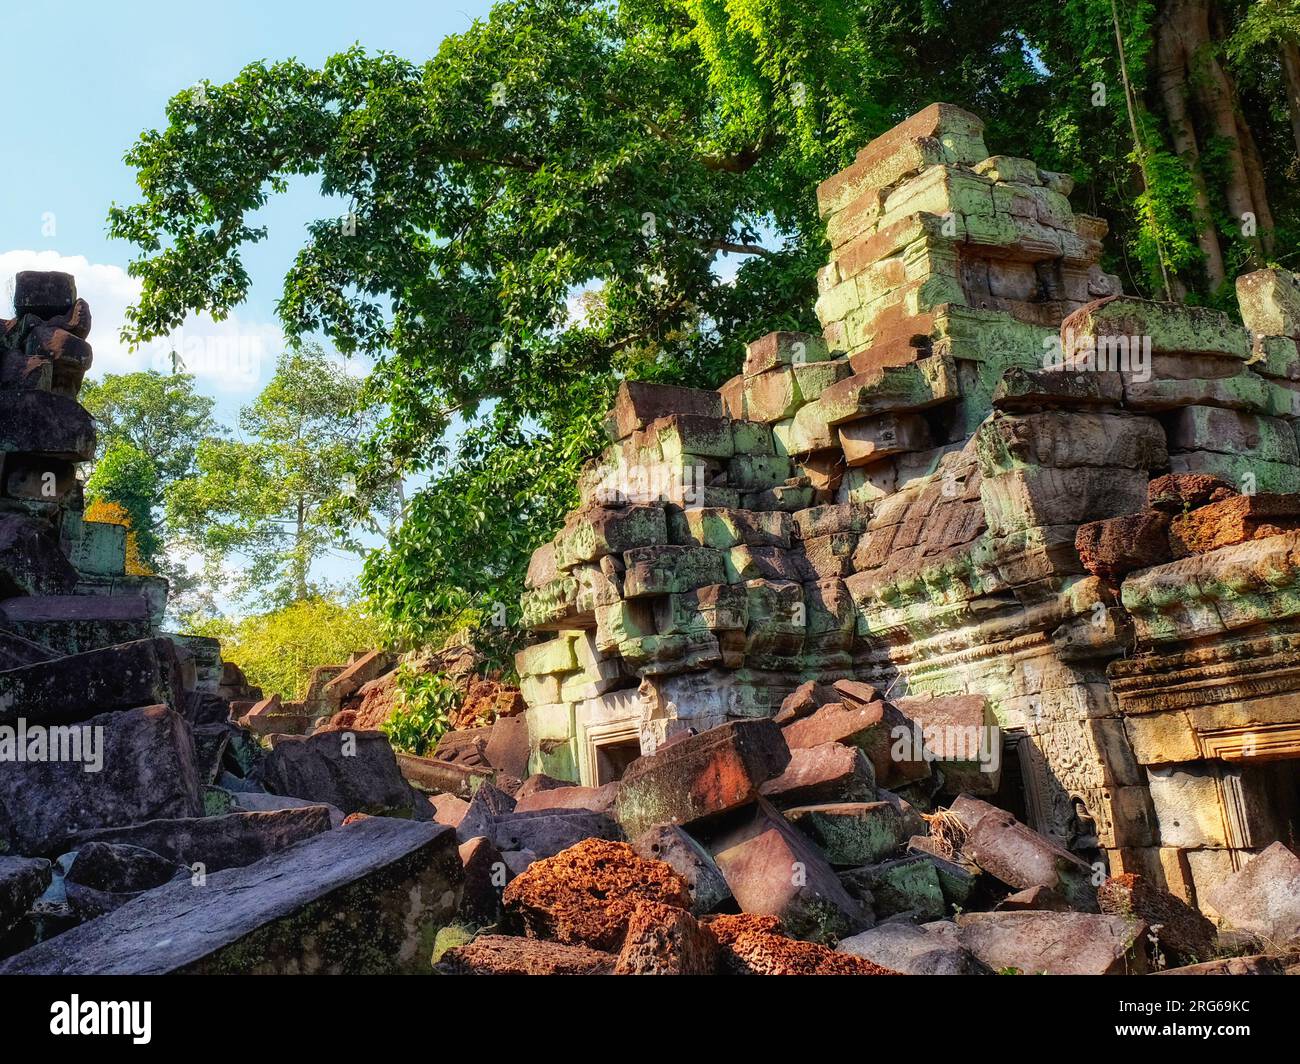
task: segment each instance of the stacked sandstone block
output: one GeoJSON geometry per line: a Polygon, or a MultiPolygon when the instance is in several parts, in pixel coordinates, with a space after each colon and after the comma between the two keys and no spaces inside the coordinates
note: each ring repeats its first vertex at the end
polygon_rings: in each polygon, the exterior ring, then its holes
{"type": "Polygon", "coordinates": [[[167,594],[164,580],[125,576],[126,529],[117,525],[84,521],[78,465],[93,459],[96,435],[92,419],[76,400],[83,378],[92,361],[90,311],[69,274],[30,272],[19,272],[14,287],[15,318],[0,322],[0,550],[0,627],[63,654],[146,637],[160,622],[167,594]]]}
{"type": "MultiPolygon", "coordinates": [[[[824,335],[774,333],[750,344],[742,373],[715,393],[626,383],[610,420],[613,442],[582,478],[583,505],[533,558],[524,603],[525,620],[546,639],[520,656],[535,770],[588,779],[589,741],[630,722],[646,755],[676,736],[731,720],[772,715],[801,681],[870,683],[913,719],[926,712],[918,694],[981,699],[1015,739],[1031,824],[1076,849],[1151,868],[1180,863],[1176,813],[1153,805],[1149,753],[1135,754],[1126,698],[1202,635],[1268,629],[1270,639],[1289,639],[1298,575],[1274,556],[1296,525],[1300,310],[1294,279],[1271,273],[1242,279],[1244,329],[1217,312],[1117,296],[1118,284],[1097,267],[1102,225],[1068,210],[1068,181],[1022,160],[987,157],[974,116],[937,104],[867,147],[853,166],[818,190],[833,250],[818,304],[824,335]],[[1193,588],[1218,590],[1170,592],[1160,567],[1199,565],[1193,588]],[[1171,512],[1169,502],[1210,482],[1219,490],[1171,512]],[[1230,556],[1247,542],[1257,545],[1248,566],[1230,556]]],[[[957,767],[951,763],[907,794],[922,805],[957,767]]],[[[1188,899],[1194,887],[1168,879],[1188,899]]]]}

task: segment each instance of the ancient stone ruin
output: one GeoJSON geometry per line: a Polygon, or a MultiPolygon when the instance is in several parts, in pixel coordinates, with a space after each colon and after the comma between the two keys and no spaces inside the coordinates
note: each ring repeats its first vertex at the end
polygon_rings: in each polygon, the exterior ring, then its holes
{"type": "MultiPolygon", "coordinates": [[[[1136,875],[1219,917],[1223,883],[1278,840],[1294,848],[1300,823],[1300,464],[1295,433],[1300,413],[1300,288],[1289,274],[1263,270],[1238,281],[1244,329],[1219,312],[1129,298],[1098,265],[1105,224],[1070,208],[1071,179],[987,150],[977,117],[937,103],[880,137],[817,190],[833,253],[819,277],[822,336],[776,332],[750,344],[743,373],[712,392],[625,382],[608,423],[612,442],[583,476],[583,505],[532,559],[522,610],[540,640],[519,656],[534,770],[595,788],[621,778],[624,804],[646,758],[731,722],[779,722],[792,755],[833,776],[827,742],[863,750],[874,771],[860,773],[857,799],[873,797],[870,778],[923,812],[947,806],[962,793],[988,799],[1111,876],[1136,875]]],[[[851,813],[786,809],[785,817],[818,838],[851,813]]],[[[638,818],[691,820],[685,796],[638,818]]],[[[832,784],[815,801],[848,800],[832,784]]]]}
{"type": "Polygon", "coordinates": [[[446,974],[704,974],[1275,973],[1300,970],[1300,451],[1300,283],[1282,271],[1253,272],[1237,283],[1244,327],[1216,312],[1130,298],[1099,266],[1103,223],[1071,211],[1069,178],[987,150],[975,116],[938,103],[879,138],[818,190],[833,256],[820,276],[822,335],[772,333],[749,346],[743,372],[715,392],[626,381],[608,420],[611,443],[582,475],[582,505],[532,558],[521,609],[537,640],[517,656],[520,690],[477,673],[468,650],[373,652],[316,671],[302,702],[260,697],[211,642],[159,633],[166,586],[124,573],[124,529],[84,521],[77,467],[94,455],[94,428],[75,396],[89,360],[89,313],[66,274],[22,274],[0,349],[0,959],[0,973],[437,971],[446,974]],[[393,709],[399,659],[464,679],[465,700],[430,756],[395,754],[380,727],[393,709]],[[63,728],[102,757],[26,756],[28,736],[63,728]]]}
{"type": "Polygon", "coordinates": [[[403,778],[385,736],[364,730],[322,737],[278,736],[269,750],[231,713],[262,698],[221,655],[217,641],[161,633],[167,586],[159,577],[126,575],[126,527],[86,521],[77,467],[95,456],[95,425],[76,399],[91,358],[89,309],[68,274],[23,272],[15,278],[15,319],[0,322],[0,955],[7,972],[353,972],[427,969],[433,932],[454,915],[463,876],[452,829],[433,823],[434,809],[403,778]],[[344,834],[332,829],[353,813],[367,815],[344,834]]]}

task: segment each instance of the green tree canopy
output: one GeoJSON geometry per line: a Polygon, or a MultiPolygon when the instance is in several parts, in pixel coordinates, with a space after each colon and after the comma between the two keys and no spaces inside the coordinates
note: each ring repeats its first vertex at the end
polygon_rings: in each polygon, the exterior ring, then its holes
{"type": "Polygon", "coordinates": [[[599,444],[595,421],[624,375],[714,386],[739,368],[743,343],[775,328],[813,328],[814,275],[826,255],[813,189],[873,136],[936,98],[964,105],[987,118],[989,146],[1077,176],[1076,204],[1112,222],[1108,263],[1137,292],[1223,302],[1230,268],[1262,261],[1296,226],[1297,197],[1281,165],[1287,97],[1265,75],[1283,61],[1273,44],[1249,50],[1241,68],[1225,68],[1226,24],[1247,6],[1238,0],[1009,0],[1003,3],[919,0],[506,0],[422,64],[351,48],[315,69],[296,61],[252,64],[226,85],[204,83],[172,97],[165,129],[146,131],[126,157],[138,173],[141,201],[112,209],[111,231],[142,249],[131,270],[144,286],[126,335],[139,341],[167,333],[195,309],[226,316],[249,291],[241,251],[266,236],[251,215],[296,175],[312,175],[339,208],[314,224],[286,277],[279,310],[289,336],[323,333],[343,352],[365,352],[376,361],[366,397],[386,411],[368,442],[364,483],[394,475],[428,478],[390,544],[366,566],[366,584],[400,632],[410,637],[456,613],[480,618],[517,594],[528,549],[554,530],[580,464],[599,444]],[[1246,234],[1241,207],[1250,205],[1259,232],[1246,234]]]}
{"type": "Polygon", "coordinates": [[[183,543],[216,560],[237,552],[249,560],[239,590],[273,606],[308,599],[321,591],[311,581],[313,563],[332,548],[360,552],[356,535],[341,535],[330,511],[342,496],[367,518],[371,529],[378,518],[393,511],[392,479],[372,479],[370,494],[359,495],[353,472],[357,448],[374,431],[376,416],[362,405],[362,381],[347,374],[316,345],[309,345],[279,357],[275,375],[253,403],[240,412],[240,438],[208,438],[198,445],[194,475],[175,481],[167,491],[167,520],[183,543]]]}
{"type": "Polygon", "coordinates": [[[195,391],[195,377],[185,374],[167,375],[152,370],[119,375],[108,374],[101,381],[85,381],[79,399],[96,420],[100,460],[113,447],[125,443],[147,456],[156,468],[159,492],[174,480],[191,473],[199,441],[219,430],[212,415],[214,400],[195,391]]]}
{"type": "Polygon", "coordinates": [[[119,439],[110,444],[98,461],[86,483],[85,493],[89,502],[117,503],[128,515],[141,561],[152,569],[157,567],[162,546],[155,517],[155,503],[158,497],[158,468],[152,457],[125,440],[119,439]]]}

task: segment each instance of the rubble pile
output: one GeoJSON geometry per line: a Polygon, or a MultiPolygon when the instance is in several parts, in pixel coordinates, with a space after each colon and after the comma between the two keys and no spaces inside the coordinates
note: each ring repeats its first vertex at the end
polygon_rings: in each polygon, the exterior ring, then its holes
{"type": "MultiPolygon", "coordinates": [[[[1112,878],[997,807],[965,793],[934,817],[922,816],[898,794],[846,774],[837,786],[856,790],[849,801],[828,782],[822,801],[804,806],[765,796],[769,784],[786,774],[793,754],[784,739],[804,716],[779,727],[771,720],[737,720],[673,742],[634,763],[622,780],[595,790],[536,776],[525,782],[518,800],[484,782],[471,802],[438,817],[457,827],[467,880],[455,931],[435,953],[436,970],[445,974],[984,974],[999,972],[1062,974],[1139,974],[1211,962],[1265,965],[1265,955],[1294,965],[1298,959],[1293,906],[1280,893],[1300,885],[1300,868],[1272,856],[1232,882],[1238,910],[1257,913],[1253,934],[1240,927],[1222,940],[1214,924],[1159,886],[1131,872],[1112,878]]],[[[861,754],[870,737],[860,733],[840,745],[861,754]]]]}
{"type": "MultiPolygon", "coordinates": [[[[91,360],[89,309],[67,274],[24,272],[15,278],[15,319],[0,322],[0,951],[4,972],[343,972],[428,970],[432,936],[458,909],[464,874],[453,829],[437,823],[429,800],[407,783],[384,735],[358,729],[304,737],[241,726],[263,701],[235,666],[222,662],[216,641],[161,633],[167,585],[157,577],[126,575],[126,528],[85,520],[78,465],[94,458],[95,426],[76,398],[91,360]],[[346,814],[380,814],[342,827],[346,814]]],[[[341,702],[365,683],[371,665],[359,660],[332,679],[341,702]]]]}

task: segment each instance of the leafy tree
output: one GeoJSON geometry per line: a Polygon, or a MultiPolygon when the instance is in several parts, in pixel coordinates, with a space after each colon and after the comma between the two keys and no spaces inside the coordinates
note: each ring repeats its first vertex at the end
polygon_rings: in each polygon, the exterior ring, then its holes
{"type": "Polygon", "coordinates": [[[197,447],[195,475],[175,481],[167,492],[167,519],[183,541],[209,557],[223,558],[235,551],[249,560],[240,591],[255,592],[263,603],[279,604],[307,600],[321,591],[310,580],[313,563],[333,547],[360,553],[355,534],[341,534],[329,515],[341,492],[353,495],[351,502],[374,529],[376,518],[392,511],[391,479],[374,479],[364,501],[355,493],[354,452],[375,427],[376,415],[361,404],[361,381],[346,374],[315,344],[281,356],[273,379],[239,417],[243,438],[207,438],[197,447]]]}
{"type": "Polygon", "coordinates": [[[225,658],[238,663],[252,685],[260,687],[267,696],[278,694],[287,701],[304,698],[311,672],[316,666],[344,664],[352,653],[379,646],[380,638],[376,623],[358,604],[327,597],[316,597],[297,601],[266,613],[252,615],[235,620],[223,618],[191,619],[183,628],[189,634],[220,638],[225,658]]]}
{"type": "Polygon", "coordinates": [[[191,473],[199,441],[218,432],[218,426],[212,415],[214,400],[196,392],[194,376],[183,374],[166,375],[152,370],[119,375],[110,374],[98,381],[86,381],[78,398],[96,420],[98,436],[97,453],[101,462],[109,449],[125,443],[149,458],[157,472],[157,485],[160,493],[172,482],[191,473]]]}
{"type": "Polygon", "coordinates": [[[813,189],[873,136],[936,98],[964,105],[988,119],[988,143],[1076,175],[1076,204],[1112,222],[1108,261],[1136,292],[1222,302],[1230,267],[1260,262],[1295,224],[1298,198],[1278,164],[1271,119],[1286,102],[1262,74],[1270,64],[1251,50],[1240,89],[1224,66],[1225,25],[1246,6],[1241,0],[1010,0],[855,0],[506,0],[422,64],[351,48],[314,69],[296,61],[251,64],[231,82],[185,89],[168,103],[166,128],[145,132],[126,157],[139,176],[141,202],[111,210],[111,231],[142,249],[131,270],[143,287],[125,334],[137,342],[167,333],[193,309],[226,315],[248,294],[242,249],[267,235],[250,217],[295,174],[316,177],[339,211],[314,223],[286,278],[279,312],[290,336],[322,332],[342,351],[375,359],[366,397],[386,410],[367,446],[362,485],[394,474],[426,480],[385,552],[369,560],[364,581],[397,631],[410,638],[458,621],[477,624],[515,600],[528,550],[553,531],[581,464],[599,445],[598,419],[620,378],[634,376],[713,387],[739,369],[743,343],[775,328],[811,328],[815,273],[826,255],[813,189]],[[1239,207],[1254,206],[1260,233],[1243,234],[1239,207]],[[1191,97],[1170,91],[1170,69],[1188,74],[1191,97]],[[1186,103],[1193,140],[1171,109],[1186,103]]]}
{"type": "MultiPolygon", "coordinates": [[[[107,447],[87,481],[85,490],[87,499],[91,504],[120,508],[120,513],[104,510],[105,514],[114,514],[111,523],[125,523],[131,530],[130,536],[137,566],[153,569],[158,563],[161,545],[156,524],[154,508],[158,495],[158,469],[153,459],[143,451],[120,438],[107,447]]],[[[96,520],[93,509],[88,512],[88,519],[96,520]]]]}

